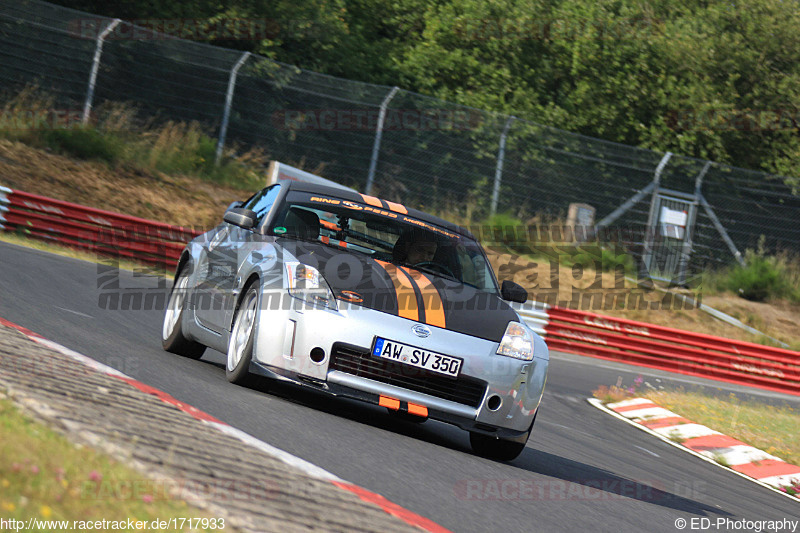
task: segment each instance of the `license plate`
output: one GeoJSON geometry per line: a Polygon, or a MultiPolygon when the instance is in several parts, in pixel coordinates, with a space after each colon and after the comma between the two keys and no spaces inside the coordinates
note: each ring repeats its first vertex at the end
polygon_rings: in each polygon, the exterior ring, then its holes
{"type": "Polygon", "coordinates": [[[376,337],[372,351],[373,356],[391,360],[455,378],[459,375],[463,360],[458,358],[430,351],[414,346],[387,339],[376,337]]]}

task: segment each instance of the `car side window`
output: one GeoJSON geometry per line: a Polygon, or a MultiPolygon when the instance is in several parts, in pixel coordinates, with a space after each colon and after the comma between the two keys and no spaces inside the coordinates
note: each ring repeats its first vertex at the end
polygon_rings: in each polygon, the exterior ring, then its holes
{"type": "Polygon", "coordinates": [[[257,221],[256,226],[258,226],[269,212],[277,197],[280,192],[280,185],[278,184],[264,189],[249,199],[243,207],[251,210],[255,212],[257,216],[257,221]]]}

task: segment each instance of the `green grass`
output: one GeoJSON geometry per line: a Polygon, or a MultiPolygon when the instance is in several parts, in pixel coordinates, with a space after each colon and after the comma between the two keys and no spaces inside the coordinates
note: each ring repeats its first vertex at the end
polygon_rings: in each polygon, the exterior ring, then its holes
{"type": "Polygon", "coordinates": [[[57,129],[46,129],[38,132],[38,137],[31,138],[38,140],[38,144],[46,146],[58,153],[66,154],[82,160],[98,160],[113,163],[121,161],[124,155],[124,142],[119,136],[103,134],[93,127],[86,127],[74,126],[69,128],[57,129]]]}
{"type": "Polygon", "coordinates": [[[0,398],[0,516],[4,519],[26,520],[30,518],[53,520],[138,520],[151,522],[156,519],[166,520],[186,517],[201,518],[209,516],[185,502],[168,498],[163,484],[145,478],[140,474],[87,447],[77,447],[62,436],[22,415],[9,400],[0,398]]]}
{"type": "Polygon", "coordinates": [[[723,398],[714,397],[699,393],[676,390],[674,391],[650,391],[643,395],[659,405],[695,422],[721,432],[791,463],[800,465],[800,440],[797,435],[800,424],[800,411],[789,405],[775,406],[741,400],[733,394],[723,398]]]}

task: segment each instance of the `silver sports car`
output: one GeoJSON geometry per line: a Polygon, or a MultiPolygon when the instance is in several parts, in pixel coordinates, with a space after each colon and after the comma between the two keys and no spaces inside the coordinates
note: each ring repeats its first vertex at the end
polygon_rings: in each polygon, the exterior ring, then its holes
{"type": "Polygon", "coordinates": [[[227,354],[226,376],[232,383],[245,384],[253,373],[380,405],[408,420],[424,421],[429,418],[452,423],[468,431],[476,454],[507,461],[519,456],[529,438],[542,396],[549,362],[548,347],[506,302],[526,302],[527,292],[509,280],[499,286],[482,248],[468,230],[403,205],[354,192],[300,182],[280,182],[228,207],[221,224],[190,242],[180,258],[164,319],[162,337],[164,350],[199,359],[207,346],[227,354]]]}

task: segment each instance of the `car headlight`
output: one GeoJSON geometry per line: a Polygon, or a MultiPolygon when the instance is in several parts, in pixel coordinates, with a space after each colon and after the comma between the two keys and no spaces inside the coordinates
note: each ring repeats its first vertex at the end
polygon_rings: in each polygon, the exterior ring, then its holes
{"type": "Polygon", "coordinates": [[[287,270],[288,280],[288,290],[291,295],[312,305],[317,306],[323,306],[334,310],[338,309],[334,295],[325,279],[316,268],[310,266],[299,262],[287,262],[285,265],[287,270]]]}
{"type": "Polygon", "coordinates": [[[496,353],[502,355],[524,360],[532,360],[534,353],[534,341],[532,336],[528,330],[520,323],[511,321],[508,325],[496,353]]]}

